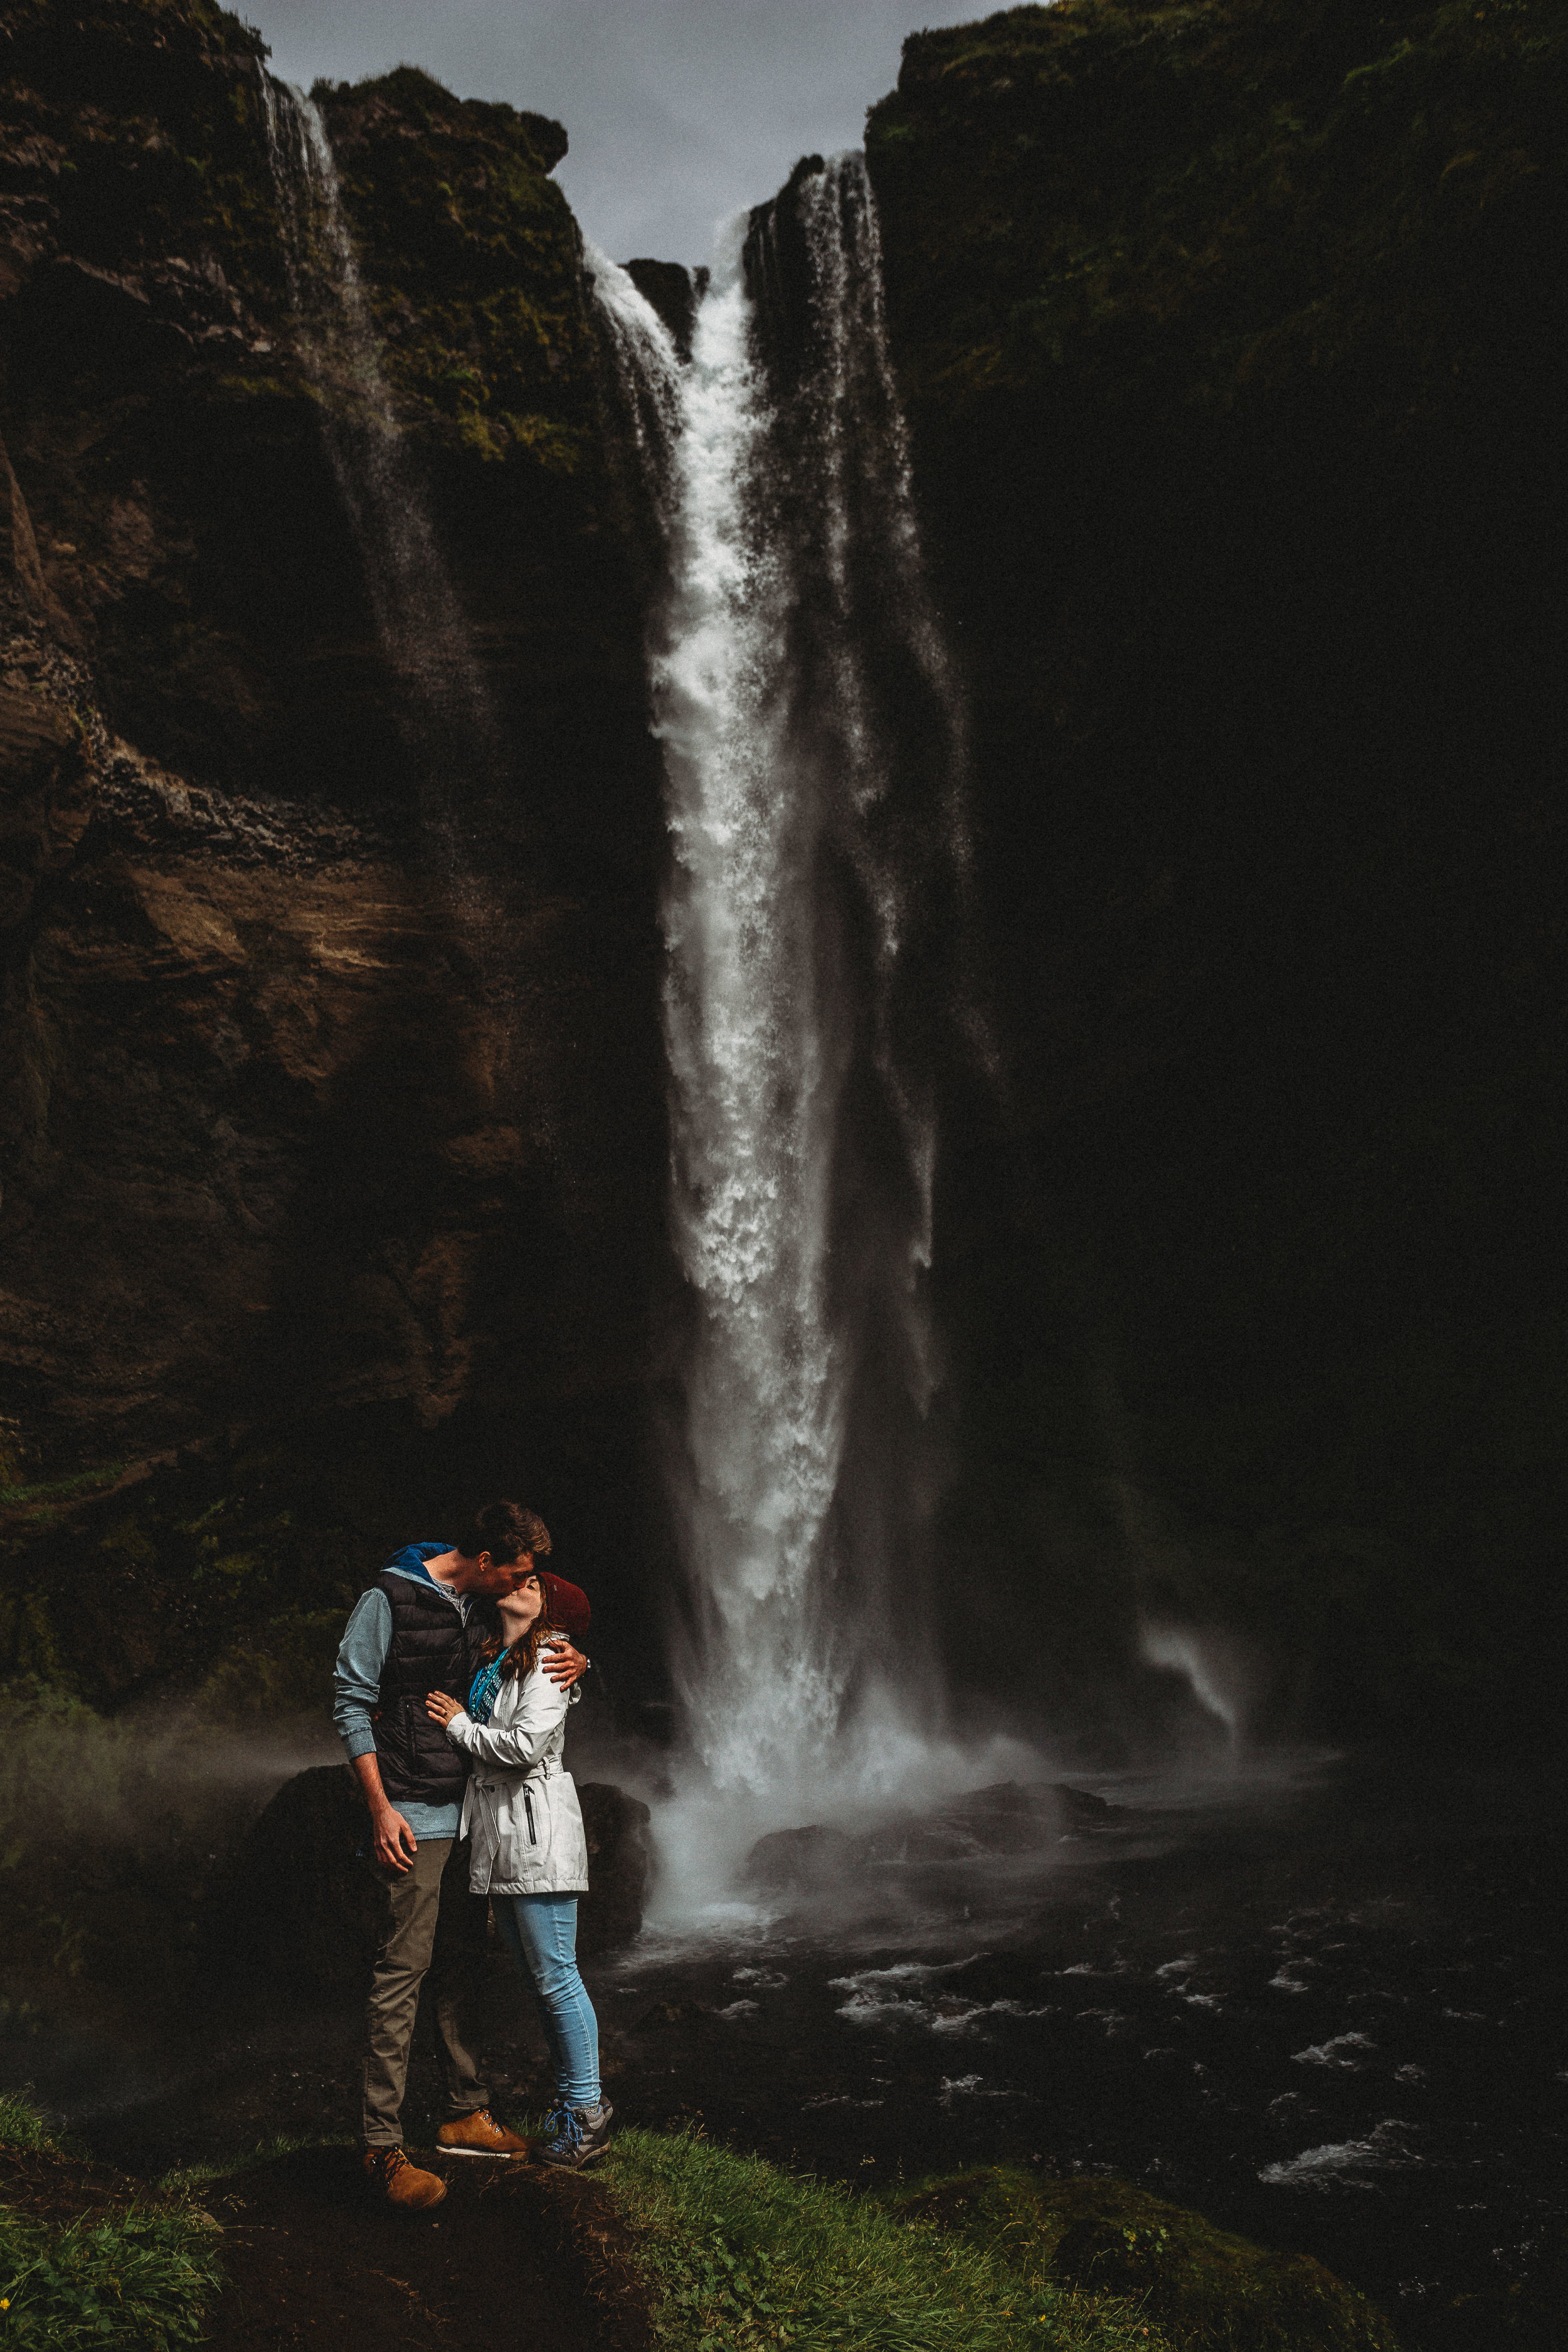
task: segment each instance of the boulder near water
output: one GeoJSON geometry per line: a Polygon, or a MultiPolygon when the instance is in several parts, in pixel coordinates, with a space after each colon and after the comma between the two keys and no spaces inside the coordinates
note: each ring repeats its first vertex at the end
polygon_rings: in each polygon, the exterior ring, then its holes
{"type": "Polygon", "coordinates": [[[649,1808],[612,1783],[579,1782],[578,1790],[589,1850],[590,1893],[579,1904],[578,1950],[584,1956],[627,1945],[640,1930],[651,1860],[647,1832],[649,1808]]]}
{"type": "Polygon", "coordinates": [[[824,1825],[807,1825],[769,1833],[753,1843],[742,1869],[742,1884],[763,1894],[807,1892],[840,1876],[853,1857],[854,1843],[844,1832],[824,1825]]]}
{"type": "Polygon", "coordinates": [[[889,1813],[858,1836],[828,1825],[812,1824],[768,1833],[753,1843],[742,1867],[742,1885],[767,1895],[816,1891],[870,1866],[962,1862],[987,1855],[1004,1856],[1038,1852],[1066,1837],[1104,1832],[1120,1826],[1120,1810],[1088,1792],[1060,1784],[1006,1782],[966,1793],[940,1805],[889,1813]]]}
{"type": "Polygon", "coordinates": [[[285,1781],[253,1824],[234,1857],[215,1916],[216,1930],[231,1958],[244,1958],[286,1982],[324,1996],[356,1992],[366,1981],[383,1928],[384,1895],[360,1853],[368,1835],[368,1818],[348,1770],[340,1764],[310,1769],[285,1781]]]}
{"type": "MultiPolygon", "coordinates": [[[[385,1917],[384,1895],[362,1853],[367,1842],[367,1816],[348,1770],[336,1765],[307,1769],[283,1784],[250,1829],[234,1857],[214,1911],[215,1942],[228,1958],[244,1955],[270,1975],[324,1997],[357,1993],[367,1980],[385,1917]]],[[[579,1788],[590,1855],[590,1891],[580,1906],[579,1949],[586,1954],[629,1943],[640,1928],[649,1864],[647,1832],[648,1808],[611,1783],[589,1783],[579,1788]]],[[[453,1880],[459,1882],[464,1863],[458,1849],[453,1880]]]]}

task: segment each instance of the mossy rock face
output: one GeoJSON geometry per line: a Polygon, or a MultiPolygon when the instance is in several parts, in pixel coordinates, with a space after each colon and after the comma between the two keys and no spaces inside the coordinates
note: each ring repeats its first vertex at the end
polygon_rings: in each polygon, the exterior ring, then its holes
{"type": "Polygon", "coordinates": [[[1113,2179],[1037,2183],[1020,2171],[1000,2168],[926,2185],[894,2208],[904,2219],[935,2223],[998,2255],[1024,2276],[1131,2298],[1176,2342],[1194,2352],[1396,2352],[1397,2339],[1383,2314],[1310,2256],[1273,2252],[1214,2227],[1199,2215],[1113,2179]]]}
{"type": "Polygon", "coordinates": [[[1500,284],[1521,292],[1524,258],[1561,233],[1563,195],[1560,120],[1568,77],[1568,18],[1559,0],[1508,0],[1505,5],[1403,5],[1364,13],[1321,4],[1286,8],[1236,0],[1068,0],[910,37],[897,91],[870,111],[867,149],[884,208],[898,215],[897,247],[915,231],[919,265],[893,261],[894,321],[923,395],[945,409],[1005,388],[1044,396],[1058,371],[1095,367],[1104,398],[1135,401],[1150,370],[1177,396],[1206,408],[1264,397],[1303,372],[1353,369],[1358,403],[1407,411],[1452,397],[1454,374],[1486,363],[1485,325],[1497,326],[1500,284]]]}
{"type": "Polygon", "coordinates": [[[101,303],[119,296],[145,310],[143,328],[174,323],[191,340],[216,327],[213,356],[222,356],[242,299],[276,315],[285,295],[261,102],[262,38],[237,16],[204,0],[84,0],[66,10],[47,0],[24,0],[6,10],[3,131],[13,205],[0,226],[0,294],[58,256],[111,276],[95,289],[101,303]]]}
{"type": "Polygon", "coordinates": [[[360,251],[364,282],[384,345],[384,365],[405,422],[435,441],[491,459],[515,456],[551,473],[572,474],[584,462],[597,425],[595,350],[587,308],[580,234],[563,195],[547,174],[567,148],[561,125],[500,103],[459,100],[417,68],[404,67],[370,81],[317,87],[360,251]]]}

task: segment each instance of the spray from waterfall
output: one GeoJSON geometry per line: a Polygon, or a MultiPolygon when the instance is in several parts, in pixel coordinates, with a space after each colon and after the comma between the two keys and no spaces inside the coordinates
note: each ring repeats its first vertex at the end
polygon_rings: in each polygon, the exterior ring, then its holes
{"type": "Polygon", "coordinates": [[[342,201],[339,174],[320,109],[306,93],[261,73],[262,100],[299,355],[318,397],[325,448],[361,551],[364,579],[382,650],[398,685],[399,724],[429,793],[428,815],[449,835],[455,801],[446,785],[502,772],[500,730],[468,628],[439,545],[425,491],[397,417],[342,201]]]}
{"type": "Polygon", "coordinates": [[[690,1745],[712,1789],[767,1794],[775,1819],[832,1780],[889,1794],[941,1724],[930,1546],[941,1451],[931,1412],[939,1376],[928,1305],[939,1056],[954,1015],[952,950],[964,884],[963,717],[925,579],[910,490],[908,446],[889,360],[876,219],[861,157],[805,163],[778,198],[734,224],[698,308],[688,366],[623,274],[595,257],[598,293],[668,535],[668,584],[651,647],[656,728],[664,746],[671,861],[664,901],[674,1239],[690,1304],[673,1483],[689,1589],[676,1664],[690,1745]]]}

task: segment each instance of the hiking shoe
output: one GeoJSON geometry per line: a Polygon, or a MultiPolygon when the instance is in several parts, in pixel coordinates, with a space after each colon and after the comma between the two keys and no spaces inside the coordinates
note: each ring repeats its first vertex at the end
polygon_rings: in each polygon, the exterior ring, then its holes
{"type": "Polygon", "coordinates": [[[528,2156],[528,2142],[498,2126],[488,2109],[482,2108],[441,2126],[436,2139],[440,2152],[456,2156],[502,2158],[515,2158],[528,2156]]]}
{"type": "Polygon", "coordinates": [[[546,2136],[533,2144],[531,2152],[535,2160],[563,2168],[578,2168],[600,2158],[606,2150],[613,2107],[606,2101],[593,2108],[582,2108],[559,2100],[550,2113],[546,2136]]]}
{"type": "Polygon", "coordinates": [[[409,2162],[400,2146],[365,2148],[363,2161],[366,2178],[386,2203],[410,2210],[427,2209],[439,2203],[447,2195],[447,2186],[436,2174],[420,2169],[409,2162]]]}

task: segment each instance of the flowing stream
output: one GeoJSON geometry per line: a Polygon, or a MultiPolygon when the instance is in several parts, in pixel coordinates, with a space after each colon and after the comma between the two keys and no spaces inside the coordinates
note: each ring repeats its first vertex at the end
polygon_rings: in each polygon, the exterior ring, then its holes
{"type": "Polygon", "coordinates": [[[962,718],[925,581],[910,491],[906,436],[889,363],[876,218],[862,158],[806,162],[777,198],[732,224],[699,305],[689,366],[621,273],[595,259],[598,290],[668,541],[668,583],[652,648],[655,722],[664,748],[672,859],[663,903],[674,1239],[691,1302],[672,1473],[689,1587],[676,1662],[690,1745],[714,1790],[765,1794],[777,1819],[831,1778],[865,1794],[899,1781],[913,1741],[938,1729],[939,1685],[920,1626],[928,1622],[930,1519],[941,1470],[931,1411],[937,1378],[929,1309],[938,1058],[952,1019],[949,949],[963,887],[962,718]]]}

